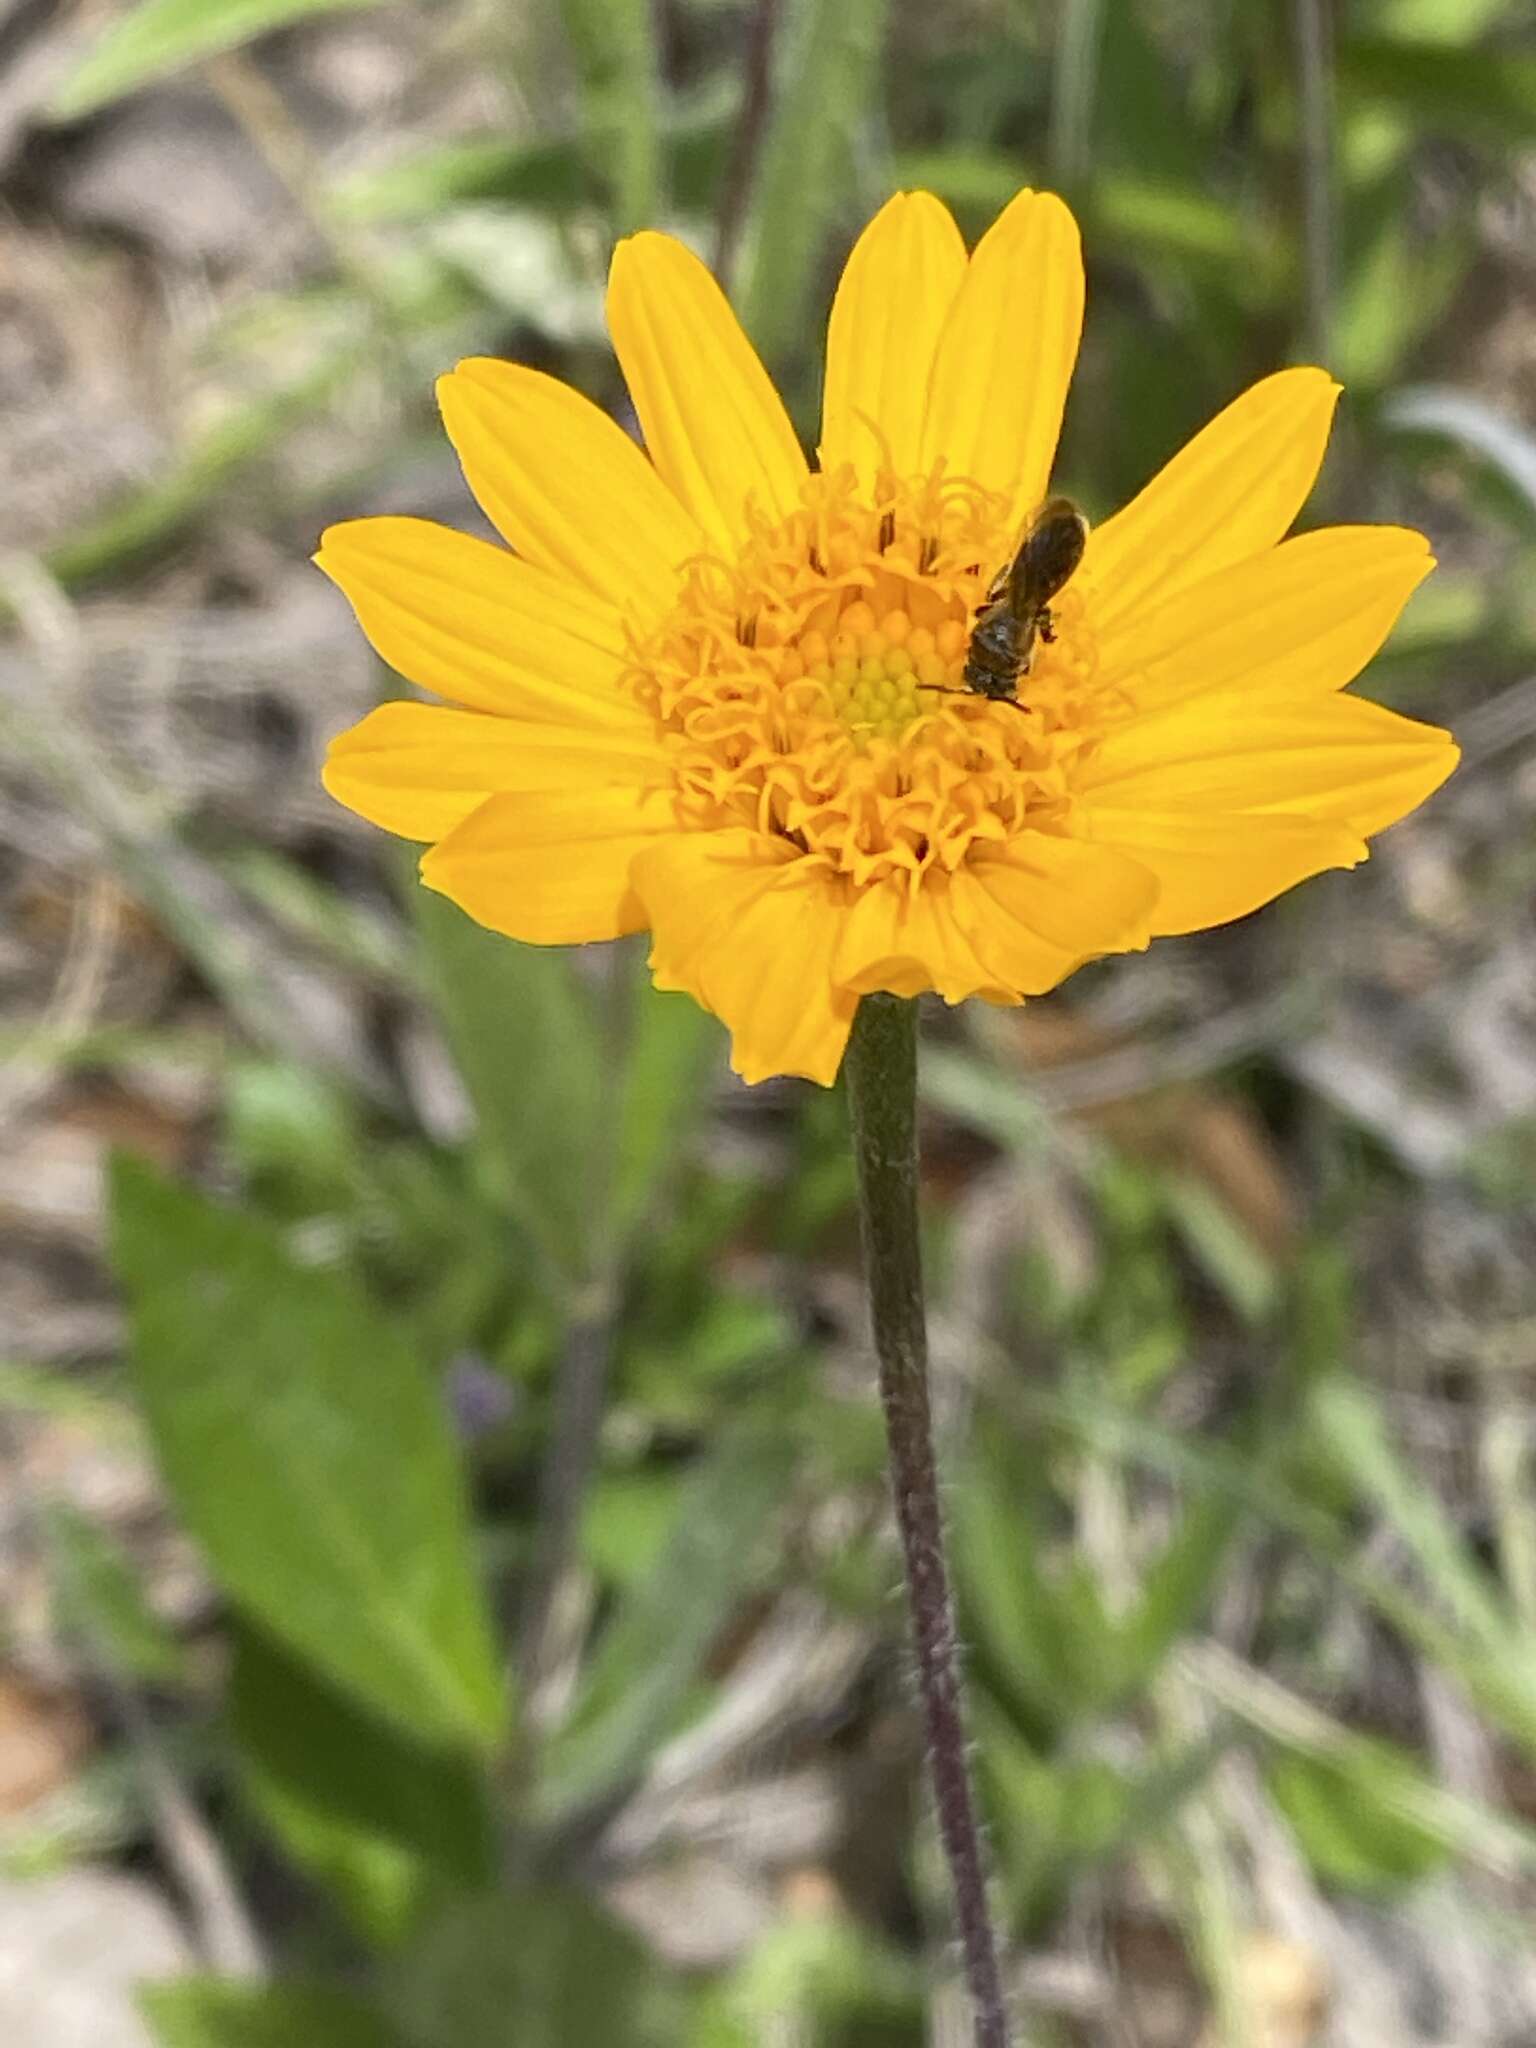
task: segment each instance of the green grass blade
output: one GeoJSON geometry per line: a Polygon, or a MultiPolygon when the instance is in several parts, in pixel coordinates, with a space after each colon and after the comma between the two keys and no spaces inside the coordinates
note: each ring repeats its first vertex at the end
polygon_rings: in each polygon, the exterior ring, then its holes
{"type": "Polygon", "coordinates": [[[661,174],[661,90],[654,15],[650,0],[562,0],[561,13],[581,78],[588,159],[598,179],[609,195],[614,228],[621,234],[657,224],[662,207],[661,174]]]}
{"type": "Polygon", "coordinates": [[[706,1651],[756,1570],[760,1544],[771,1514],[784,1498],[799,1449],[794,1432],[782,1415],[750,1415],[722,1438],[680,1490],[673,1528],[653,1570],[619,1610],[599,1647],[571,1722],[550,1742],[533,1802],[537,1818],[555,1827],[606,1798],[641,1770],[655,1747],[666,1737],[695,1680],[706,1651]]]}
{"type": "Polygon", "coordinates": [[[71,122],[197,61],[239,47],[264,33],[324,14],[374,5],[376,0],[147,0],[120,17],[65,77],[47,108],[54,120],[71,122]]]}
{"type": "Polygon", "coordinates": [[[523,945],[479,926],[448,899],[412,883],[410,901],[423,946],[427,995],[437,1010],[474,1107],[483,1147],[508,1201],[545,1253],[553,1270],[575,1281],[591,1271],[607,1221],[600,1187],[603,1120],[612,1068],[601,1043],[594,992],[585,984],[570,949],[523,945]]]}
{"type": "Polygon", "coordinates": [[[1313,1393],[1310,1419],[1318,1447],[1386,1519],[1414,1557],[1431,1590],[1468,1635],[1490,1648],[1509,1644],[1512,1622],[1509,1610],[1424,1481],[1408,1469],[1389,1439],[1380,1409],[1363,1386],[1335,1376],[1320,1383],[1313,1393]]]}
{"type": "Polygon", "coordinates": [[[775,83],[774,108],[752,201],[749,232],[750,266],[742,297],[744,323],[769,364],[815,359],[821,345],[822,315],[811,313],[812,293],[830,225],[860,209],[849,204],[854,138],[867,113],[886,24],[887,0],[792,0],[785,24],[783,60],[775,83]]]}

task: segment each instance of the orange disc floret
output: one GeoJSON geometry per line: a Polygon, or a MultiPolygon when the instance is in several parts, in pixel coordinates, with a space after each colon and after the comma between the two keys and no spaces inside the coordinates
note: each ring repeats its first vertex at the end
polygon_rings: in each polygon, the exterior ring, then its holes
{"type": "Polygon", "coordinates": [[[1003,499],[972,484],[882,477],[871,504],[862,495],[850,465],[806,478],[801,506],[784,523],[758,526],[733,564],[707,554],[688,564],[677,604],[636,650],[622,683],[656,720],[674,775],[682,825],[704,831],[741,824],[780,838],[861,886],[895,876],[915,886],[928,866],[957,867],[977,840],[1000,841],[1061,814],[1066,787],[1057,752],[1076,749],[1095,678],[1091,637],[1080,605],[1067,593],[1055,644],[1041,650],[1018,704],[990,705],[961,685],[971,619],[1011,541],[1003,499]]]}

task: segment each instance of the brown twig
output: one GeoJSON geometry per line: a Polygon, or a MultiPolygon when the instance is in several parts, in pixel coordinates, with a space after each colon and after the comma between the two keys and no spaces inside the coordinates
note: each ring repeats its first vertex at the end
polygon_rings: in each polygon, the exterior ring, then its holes
{"type": "Polygon", "coordinates": [[[773,60],[779,30],[780,0],[757,0],[749,26],[743,58],[743,93],[734,146],[721,188],[711,266],[722,287],[729,288],[747,212],[771,100],[773,60]]]}

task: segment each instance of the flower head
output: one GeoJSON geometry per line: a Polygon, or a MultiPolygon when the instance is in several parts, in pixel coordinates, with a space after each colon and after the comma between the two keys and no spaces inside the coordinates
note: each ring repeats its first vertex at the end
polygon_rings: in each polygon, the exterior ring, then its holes
{"type": "Polygon", "coordinates": [[[1320,467],[1338,387],[1317,368],[1282,370],[1235,400],[1089,541],[1017,675],[1016,701],[993,701],[965,685],[974,622],[1046,492],[1083,312],[1077,227],[1053,194],[1021,192],[969,256],[946,209],[922,192],[889,201],[855,246],[831,309],[819,465],[809,468],[779,398],[714,281],[682,244],[648,232],[619,245],[607,313],[647,451],[573,390],[530,368],[473,358],[440,381],[442,413],[474,494],[507,549],[412,518],[371,518],[330,528],[318,554],[383,659],[446,703],[387,703],[333,743],[325,774],[332,794],[383,828],[429,843],[421,875],[484,924],[528,942],[579,943],[649,927],[657,984],[689,991],[730,1027],[738,1073],[834,1078],[859,996],[875,989],[1012,1003],[1052,987],[1086,960],[1239,917],[1310,875],[1364,859],[1367,839],[1419,803],[1455,766],[1450,736],[1341,692],[1377,650],[1432,560],[1421,535],[1387,526],[1333,527],[1285,540],[1320,467]]]}

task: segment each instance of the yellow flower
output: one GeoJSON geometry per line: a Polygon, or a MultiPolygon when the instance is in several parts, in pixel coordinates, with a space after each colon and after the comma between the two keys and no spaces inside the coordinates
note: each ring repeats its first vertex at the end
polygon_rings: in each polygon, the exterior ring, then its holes
{"type": "Polygon", "coordinates": [[[382,658],[447,704],[387,703],[334,742],[324,779],[336,798],[389,831],[430,843],[421,876],[481,922],[521,940],[562,945],[650,928],[657,985],[687,990],[729,1026],[740,1075],[835,1077],[859,995],[876,989],[1013,1003],[1054,986],[1084,961],[1242,916],[1308,876],[1364,859],[1367,840],[1433,791],[1458,758],[1448,735],[1341,692],[1377,650],[1432,560],[1421,535],[1391,526],[1333,527],[1284,540],[1319,470],[1338,387],[1318,368],[1293,368],[1264,379],[1217,416],[1131,503],[1096,529],[1012,703],[995,704],[961,687],[972,617],[1046,490],[1082,319],[1083,276],[1076,224],[1054,195],[1022,191],[968,256],[949,212],[923,192],[890,200],[853,249],[830,315],[819,467],[810,469],[773,386],[706,268],[676,240],[646,232],[619,245],[610,274],[608,321],[649,452],[590,402],[534,369],[472,358],[440,381],[442,414],[474,495],[508,549],[409,517],[375,517],[330,528],[318,554],[382,658]]]}

